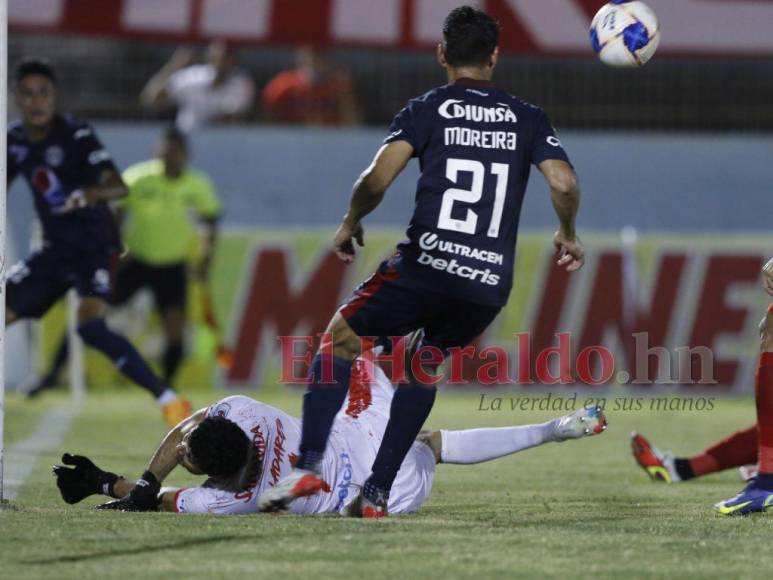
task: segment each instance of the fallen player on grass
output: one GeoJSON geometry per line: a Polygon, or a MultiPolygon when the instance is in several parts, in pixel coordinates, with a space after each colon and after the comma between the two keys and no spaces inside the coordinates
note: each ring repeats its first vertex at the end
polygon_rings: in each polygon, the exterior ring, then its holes
{"type": "MultiPolygon", "coordinates": [[[[292,470],[301,432],[301,421],[276,408],[244,396],[230,396],[196,412],[169,432],[154,454],[144,474],[136,482],[102,470],[86,457],[66,454],[53,470],[64,501],[74,504],[92,495],[103,494],[118,499],[99,505],[99,509],[130,511],[162,510],[183,513],[237,514],[258,512],[258,497],[292,470]],[[178,464],[194,474],[209,476],[201,486],[187,488],[162,488],[161,483],[178,464]]],[[[393,514],[415,512],[429,496],[437,463],[474,464],[510,455],[545,443],[562,441],[603,433],[607,424],[600,407],[590,406],[541,424],[456,431],[425,431],[420,434],[402,465],[389,500],[389,511],[393,514]]],[[[327,486],[325,492],[296,500],[289,506],[292,513],[315,514],[333,512],[358,516],[358,490],[368,476],[388,421],[391,402],[395,389],[382,369],[360,359],[355,366],[348,397],[334,424],[330,443],[324,457],[322,474],[327,486]]]]}
{"type": "MultiPolygon", "coordinates": [[[[632,435],[632,449],[635,460],[653,480],[670,483],[685,481],[738,466],[743,479],[747,481],[746,487],[734,497],[714,504],[715,510],[722,515],[745,515],[773,510],[773,303],[759,324],[760,348],[759,360],[755,381],[755,399],[757,411],[757,423],[743,431],[739,431],[717,442],[700,454],[690,457],[680,457],[660,451],[643,436],[635,432],[632,435]]],[[[773,257],[764,266],[762,272],[763,289],[773,297],[773,257]]]]}

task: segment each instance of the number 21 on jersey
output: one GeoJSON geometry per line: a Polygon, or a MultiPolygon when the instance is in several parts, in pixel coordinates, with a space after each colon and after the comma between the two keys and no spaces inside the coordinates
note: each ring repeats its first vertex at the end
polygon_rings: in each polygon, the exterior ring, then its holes
{"type": "MultiPolygon", "coordinates": [[[[446,178],[453,183],[458,183],[458,176],[460,172],[468,172],[472,174],[471,189],[450,188],[444,191],[437,227],[441,229],[460,232],[473,235],[477,229],[478,215],[472,208],[468,208],[464,219],[457,219],[452,217],[453,206],[456,201],[474,205],[482,199],[486,169],[483,163],[473,160],[448,158],[446,168],[446,178]]],[[[501,163],[491,163],[490,173],[496,177],[495,196],[491,220],[487,230],[487,236],[493,238],[498,237],[506,197],[509,165],[501,163]]]]}

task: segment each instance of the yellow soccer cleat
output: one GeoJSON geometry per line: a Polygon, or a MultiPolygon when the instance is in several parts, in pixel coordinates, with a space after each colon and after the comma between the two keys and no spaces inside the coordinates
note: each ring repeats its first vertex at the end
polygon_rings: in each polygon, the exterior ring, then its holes
{"type": "Polygon", "coordinates": [[[656,448],[643,436],[635,432],[631,433],[631,444],[633,456],[637,463],[649,476],[654,481],[661,481],[667,483],[672,483],[682,481],[674,466],[674,456],[661,452],[656,448]]]}
{"type": "Polygon", "coordinates": [[[176,399],[168,403],[161,405],[161,409],[163,418],[166,423],[170,428],[175,426],[182,421],[187,418],[192,414],[192,406],[188,399],[179,395],[176,399]]]}

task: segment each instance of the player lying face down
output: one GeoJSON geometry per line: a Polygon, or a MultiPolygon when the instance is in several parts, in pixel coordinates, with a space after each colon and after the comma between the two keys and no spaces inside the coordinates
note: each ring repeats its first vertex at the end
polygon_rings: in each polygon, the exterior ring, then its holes
{"type": "Polygon", "coordinates": [[[148,469],[138,481],[132,481],[100,469],[87,457],[65,453],[62,457],[63,465],[54,466],[54,473],[63,498],[67,503],[76,503],[91,495],[100,493],[116,498],[124,498],[121,505],[113,508],[129,511],[143,511],[160,509],[173,511],[173,500],[177,490],[160,489],[159,484],[178,464],[194,475],[208,475],[210,484],[220,488],[238,491],[243,487],[240,480],[249,465],[257,466],[260,460],[252,451],[249,439],[236,424],[220,416],[206,417],[207,409],[201,409],[179,424],[168,433],[152,457],[148,469]]]}
{"type": "MultiPolygon", "coordinates": [[[[63,499],[69,503],[76,503],[91,495],[102,493],[118,499],[104,504],[98,508],[128,511],[162,510],[189,513],[237,514],[258,512],[258,496],[292,469],[296,457],[288,451],[295,449],[301,434],[301,422],[278,409],[243,396],[231,396],[197,412],[170,431],[154,454],[144,474],[136,482],[102,470],[86,457],[65,454],[54,472],[63,499]],[[162,488],[161,483],[178,464],[194,474],[208,476],[207,482],[198,487],[178,489],[162,488]]],[[[417,510],[430,494],[437,462],[467,464],[495,459],[546,443],[602,433],[607,425],[601,409],[589,407],[542,424],[487,429],[421,432],[401,467],[389,505],[391,513],[405,513],[417,510]]],[[[360,365],[358,380],[354,383],[343,412],[336,419],[334,430],[336,434],[324,459],[322,472],[328,485],[324,493],[296,500],[288,508],[295,513],[339,513],[358,516],[357,490],[367,478],[370,466],[383,437],[394,388],[379,367],[369,370],[360,365]]]]}

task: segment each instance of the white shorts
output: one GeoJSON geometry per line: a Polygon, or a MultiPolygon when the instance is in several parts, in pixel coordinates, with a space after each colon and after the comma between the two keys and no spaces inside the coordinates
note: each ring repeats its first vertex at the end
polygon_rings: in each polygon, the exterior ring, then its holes
{"type": "MultiPolygon", "coordinates": [[[[341,512],[356,496],[369,475],[388,422],[394,388],[379,367],[367,384],[353,380],[344,407],[335,420],[322,465],[322,476],[331,488],[312,496],[296,500],[290,506],[290,511],[297,513],[341,512]]],[[[180,512],[226,514],[255,512],[260,495],[292,470],[291,452],[299,447],[301,436],[301,422],[280,410],[243,396],[226,397],[211,407],[211,411],[236,422],[264,453],[263,472],[255,486],[243,492],[235,493],[204,485],[179,491],[175,500],[176,508],[180,512]]],[[[429,447],[422,443],[414,443],[398,473],[391,492],[388,508],[392,514],[412,512],[418,509],[430,493],[435,471],[434,455],[429,447]]]]}
{"type": "MultiPolygon", "coordinates": [[[[342,511],[355,497],[369,475],[388,423],[394,388],[380,367],[376,367],[369,389],[353,388],[342,410],[336,418],[331,435],[330,444],[323,466],[323,475],[326,481],[336,481],[332,494],[336,503],[324,511],[342,511]]],[[[389,512],[393,514],[413,512],[419,508],[429,495],[434,478],[436,463],[432,450],[424,443],[414,442],[399,471],[391,491],[388,507],[389,512]]]]}

